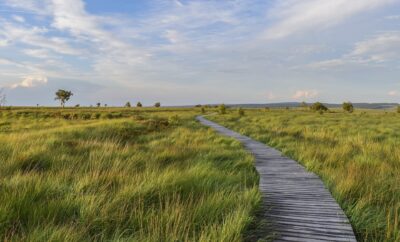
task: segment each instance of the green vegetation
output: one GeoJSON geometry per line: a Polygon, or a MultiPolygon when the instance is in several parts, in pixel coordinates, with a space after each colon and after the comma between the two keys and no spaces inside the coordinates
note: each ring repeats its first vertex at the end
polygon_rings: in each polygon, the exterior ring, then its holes
{"type": "Polygon", "coordinates": [[[0,89],[0,107],[4,106],[6,103],[6,94],[4,93],[4,89],[0,89]]]}
{"type": "Polygon", "coordinates": [[[59,109],[51,108],[9,109],[0,111],[0,240],[9,241],[240,241],[252,220],[252,215],[260,200],[258,189],[258,176],[253,166],[253,158],[241,148],[240,143],[232,139],[222,137],[194,121],[195,109],[163,109],[69,108],[59,109]]]}
{"type": "Polygon", "coordinates": [[[318,102],[314,103],[314,104],[310,106],[310,109],[314,111],[321,112],[328,111],[328,108],[323,104],[319,102],[318,102]]]}
{"type": "Polygon", "coordinates": [[[154,106],[154,107],[158,108],[161,107],[161,103],[160,102],[156,102],[154,106]]]}
{"type": "Polygon", "coordinates": [[[130,108],[131,107],[131,103],[129,102],[128,101],[125,105],[126,108],[130,108]]]}
{"type": "Polygon", "coordinates": [[[245,114],[245,110],[244,112],[243,108],[239,108],[238,111],[238,115],[240,116],[244,116],[245,114]]]}
{"type": "Polygon", "coordinates": [[[352,103],[350,102],[344,102],[342,106],[343,110],[349,113],[353,113],[354,109],[354,107],[352,103]]]}
{"type": "Polygon", "coordinates": [[[223,104],[221,104],[218,108],[220,114],[226,114],[226,106],[223,104]]]}
{"type": "Polygon", "coordinates": [[[66,102],[70,99],[73,94],[71,91],[68,91],[60,89],[54,94],[56,95],[55,100],[59,100],[62,107],[64,107],[66,102]]]}
{"type": "Polygon", "coordinates": [[[364,110],[348,116],[342,112],[332,110],[324,115],[319,115],[313,112],[300,110],[281,110],[272,109],[266,113],[261,110],[246,110],[246,116],[240,118],[235,112],[230,112],[226,115],[209,116],[210,119],[248,136],[277,148],[290,157],[300,162],[309,170],[313,171],[321,177],[350,219],[360,241],[400,241],[400,135],[400,116],[393,112],[368,111],[364,110]]]}
{"type": "Polygon", "coordinates": [[[141,102],[138,102],[136,105],[136,107],[140,107],[139,108],[143,106],[141,102]]]}

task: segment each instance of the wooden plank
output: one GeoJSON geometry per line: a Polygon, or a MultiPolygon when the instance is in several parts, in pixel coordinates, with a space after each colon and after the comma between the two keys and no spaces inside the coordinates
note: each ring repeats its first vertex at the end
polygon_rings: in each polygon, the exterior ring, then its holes
{"type": "Polygon", "coordinates": [[[278,151],[262,143],[240,134],[208,120],[201,116],[196,119],[203,124],[212,128],[222,134],[239,140],[243,145],[255,158],[255,166],[260,176],[260,183],[259,185],[263,200],[261,207],[265,208],[265,219],[271,223],[271,228],[274,229],[277,235],[274,241],[305,241],[309,242],[316,241],[356,241],[353,230],[347,218],[342,210],[318,176],[307,170],[297,162],[284,156],[278,151]]]}

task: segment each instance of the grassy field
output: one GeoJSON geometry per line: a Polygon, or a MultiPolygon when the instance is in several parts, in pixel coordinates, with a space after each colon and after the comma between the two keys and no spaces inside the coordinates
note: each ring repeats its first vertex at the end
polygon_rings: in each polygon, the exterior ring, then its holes
{"type": "Polygon", "coordinates": [[[118,109],[114,108],[100,109],[49,109],[21,109],[0,110],[0,240],[9,241],[241,241],[246,229],[252,221],[254,212],[260,200],[258,189],[258,175],[254,169],[252,157],[244,151],[238,142],[218,135],[194,121],[194,115],[200,112],[187,109],[118,109]]]}
{"type": "Polygon", "coordinates": [[[209,116],[208,118],[253,138],[277,148],[290,157],[299,161],[308,169],[321,176],[350,219],[360,241],[400,241],[400,114],[392,112],[374,111],[360,111],[350,114],[338,110],[322,114],[304,110],[259,110],[246,110],[245,116],[240,117],[237,111],[230,110],[226,115],[209,116]]]}

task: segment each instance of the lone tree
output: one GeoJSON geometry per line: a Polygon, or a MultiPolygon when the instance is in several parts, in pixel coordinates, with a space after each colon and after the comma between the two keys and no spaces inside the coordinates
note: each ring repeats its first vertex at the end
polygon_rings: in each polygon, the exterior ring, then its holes
{"type": "Polygon", "coordinates": [[[136,107],[142,107],[143,106],[141,102],[138,102],[136,105],[136,107]]]}
{"type": "Polygon", "coordinates": [[[350,102],[344,102],[342,106],[344,111],[351,113],[354,111],[354,107],[352,103],[350,102]]]}
{"type": "Polygon", "coordinates": [[[319,111],[323,112],[324,111],[328,111],[328,108],[326,106],[319,102],[314,103],[311,107],[310,106],[311,110],[315,111],[319,111]]]}
{"type": "Polygon", "coordinates": [[[6,102],[6,94],[4,93],[4,89],[0,89],[0,107],[4,106],[6,102]]]}
{"type": "Polygon", "coordinates": [[[160,102],[156,102],[154,106],[158,108],[162,105],[161,104],[160,102]]]}
{"type": "Polygon", "coordinates": [[[308,107],[308,105],[304,100],[300,105],[301,108],[307,109],[308,107]]]}
{"type": "Polygon", "coordinates": [[[128,101],[125,105],[125,107],[130,108],[131,107],[131,103],[129,102],[128,101]]]}
{"type": "Polygon", "coordinates": [[[241,108],[239,108],[238,111],[238,115],[240,116],[244,116],[245,115],[245,111],[241,108]]]}
{"type": "Polygon", "coordinates": [[[60,89],[55,93],[56,95],[55,100],[59,100],[61,105],[64,109],[65,106],[65,103],[70,99],[73,94],[71,91],[68,91],[60,89]]]}
{"type": "Polygon", "coordinates": [[[222,114],[226,114],[226,108],[225,104],[221,104],[219,107],[219,113],[222,114]]]}
{"type": "Polygon", "coordinates": [[[101,107],[101,103],[99,101],[96,105],[98,108],[101,107]]]}

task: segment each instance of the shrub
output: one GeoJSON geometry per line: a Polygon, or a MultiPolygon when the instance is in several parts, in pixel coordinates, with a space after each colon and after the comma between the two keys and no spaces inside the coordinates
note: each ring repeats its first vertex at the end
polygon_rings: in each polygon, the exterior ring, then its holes
{"type": "Polygon", "coordinates": [[[311,110],[316,111],[320,111],[325,112],[323,111],[328,111],[328,108],[326,106],[319,102],[317,102],[313,104],[310,108],[311,110]]]}
{"type": "Polygon", "coordinates": [[[173,115],[168,118],[168,123],[172,125],[178,125],[180,122],[180,117],[177,115],[173,115]]]}
{"type": "Polygon", "coordinates": [[[160,130],[169,126],[169,121],[164,118],[159,118],[155,117],[157,118],[151,118],[153,119],[146,120],[147,128],[149,131],[153,131],[160,130]]]}
{"type": "Polygon", "coordinates": [[[226,114],[226,106],[223,104],[222,103],[219,107],[219,113],[222,114],[226,114]]]}
{"type": "Polygon", "coordinates": [[[203,107],[202,106],[201,111],[204,115],[206,112],[205,108],[203,107]]]}
{"type": "Polygon", "coordinates": [[[400,104],[397,108],[397,113],[400,113],[400,104]]]}
{"type": "Polygon", "coordinates": [[[351,113],[354,111],[354,107],[352,103],[350,102],[344,102],[342,106],[344,111],[351,113]]]}
{"type": "Polygon", "coordinates": [[[71,118],[75,120],[77,120],[79,117],[80,116],[76,113],[72,114],[72,117],[71,118]]]}
{"type": "Polygon", "coordinates": [[[128,101],[125,105],[126,108],[130,108],[131,107],[131,103],[129,102],[128,101]]]}
{"type": "Polygon", "coordinates": [[[71,114],[67,113],[63,113],[62,115],[62,119],[63,118],[67,120],[70,120],[72,116],[71,114]]]}
{"type": "Polygon", "coordinates": [[[80,117],[82,118],[80,119],[87,120],[91,119],[91,114],[89,113],[81,113],[80,117]]]}
{"type": "Polygon", "coordinates": [[[244,116],[245,115],[245,111],[241,108],[239,108],[238,111],[239,116],[244,116]]]}
{"type": "Polygon", "coordinates": [[[142,107],[142,106],[141,102],[138,102],[136,106],[137,107],[142,107]]]}
{"type": "Polygon", "coordinates": [[[160,102],[156,102],[154,106],[158,108],[162,105],[161,104],[160,102]]]}
{"type": "Polygon", "coordinates": [[[101,113],[93,113],[92,115],[92,119],[99,119],[101,117],[101,113]]]}
{"type": "Polygon", "coordinates": [[[105,113],[104,115],[103,113],[103,118],[108,119],[112,119],[113,117],[112,113],[105,113]]]}

